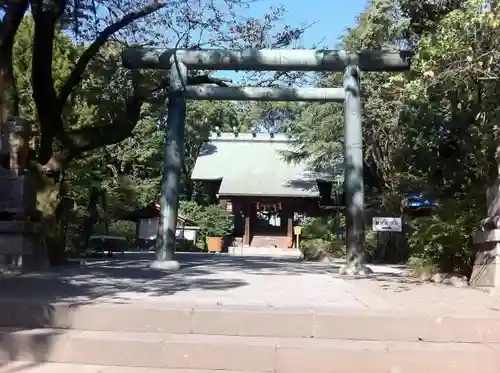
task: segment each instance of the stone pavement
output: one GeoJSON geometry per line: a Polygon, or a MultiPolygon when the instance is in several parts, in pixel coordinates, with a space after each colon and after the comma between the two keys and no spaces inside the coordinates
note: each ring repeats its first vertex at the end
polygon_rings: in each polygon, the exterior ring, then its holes
{"type": "MultiPolygon", "coordinates": [[[[119,367],[82,364],[56,363],[23,362],[10,362],[4,364],[0,363],[0,372],[3,373],[213,373],[213,371],[193,370],[181,369],[183,370],[171,369],[137,367],[119,367]]],[[[238,372],[224,371],[224,373],[242,373],[238,372]]]]}
{"type": "Polygon", "coordinates": [[[230,255],[239,256],[253,257],[258,256],[263,257],[286,258],[300,258],[302,255],[301,251],[295,248],[287,249],[272,247],[256,247],[236,246],[232,246],[228,248],[228,252],[230,255]]]}
{"type": "Polygon", "coordinates": [[[47,273],[17,276],[0,280],[0,299],[19,298],[52,302],[68,301],[72,302],[113,303],[150,302],[156,304],[183,304],[187,306],[205,305],[325,308],[367,310],[387,310],[411,313],[439,313],[463,315],[500,315],[500,296],[469,288],[454,288],[447,285],[425,283],[400,276],[403,268],[396,266],[371,266],[375,273],[368,278],[361,279],[340,277],[336,274],[342,262],[330,264],[300,262],[292,259],[237,257],[227,255],[179,254],[178,258],[182,264],[180,272],[168,273],[151,270],[148,266],[153,254],[127,254],[123,257],[89,261],[83,266],[70,266],[47,273]]]}
{"type": "MultiPolygon", "coordinates": [[[[24,362],[23,362],[8,362],[3,365],[0,363],[0,373],[174,373],[173,370],[169,372],[169,370],[149,368],[139,367],[115,367],[81,364],[57,363],[24,362]]],[[[181,373],[204,373],[200,371],[184,371],[181,373]]],[[[224,372],[228,373],[232,372],[224,372]]]]}
{"type": "Polygon", "coordinates": [[[47,273],[4,278],[0,283],[0,373],[56,373],[69,370],[79,373],[213,373],[217,372],[276,373],[358,373],[364,371],[375,373],[469,373],[476,370],[485,373],[500,373],[500,303],[498,297],[473,289],[419,282],[402,276],[403,268],[395,266],[371,266],[375,273],[369,278],[344,278],[337,275],[341,262],[330,264],[305,263],[295,260],[218,255],[184,254],[178,255],[183,267],[179,272],[167,273],[148,269],[151,254],[127,254],[116,259],[89,260],[85,266],[70,266],[47,273]]]}

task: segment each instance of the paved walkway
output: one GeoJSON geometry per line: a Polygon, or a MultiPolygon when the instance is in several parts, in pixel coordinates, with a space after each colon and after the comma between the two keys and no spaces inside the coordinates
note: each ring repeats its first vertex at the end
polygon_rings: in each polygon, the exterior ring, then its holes
{"type": "Polygon", "coordinates": [[[500,297],[479,290],[426,283],[402,277],[400,267],[372,266],[375,273],[370,278],[354,279],[339,277],[337,273],[340,263],[328,264],[308,263],[290,259],[255,258],[224,255],[180,254],[179,259],[183,267],[178,273],[155,272],[147,267],[152,254],[127,254],[123,257],[88,261],[86,265],[61,268],[50,273],[26,275],[0,280],[0,298],[22,298],[55,302],[59,301],[114,302],[124,303],[133,302],[152,302],[156,304],[219,305],[318,308],[324,307],[341,309],[402,311],[410,313],[422,313],[464,315],[500,315],[500,297]]]}
{"type": "MultiPolygon", "coordinates": [[[[24,362],[8,362],[4,364],[0,363],[0,372],[3,373],[203,373],[202,371],[194,372],[193,371],[181,372],[173,370],[138,367],[111,367],[92,365],[78,364],[56,363],[24,362]]],[[[224,372],[228,373],[232,372],[224,372]]]]}

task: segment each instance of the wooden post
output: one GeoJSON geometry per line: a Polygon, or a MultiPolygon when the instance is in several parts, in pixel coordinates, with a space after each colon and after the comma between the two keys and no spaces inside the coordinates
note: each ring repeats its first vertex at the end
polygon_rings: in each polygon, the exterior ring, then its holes
{"type": "Polygon", "coordinates": [[[250,241],[251,237],[250,235],[251,223],[251,211],[252,213],[251,204],[247,202],[245,209],[245,222],[244,235],[244,239],[243,241],[244,245],[250,245],[250,241]]]}
{"type": "Polygon", "coordinates": [[[289,238],[293,238],[293,214],[292,212],[290,216],[288,212],[287,214],[288,215],[287,220],[287,237],[289,238]]]}
{"type": "Polygon", "coordinates": [[[287,245],[289,249],[293,248],[293,241],[294,243],[293,236],[293,217],[294,213],[292,209],[287,205],[284,210],[284,215],[286,216],[287,222],[286,221],[287,227],[287,237],[289,241],[288,245],[287,245]]]}

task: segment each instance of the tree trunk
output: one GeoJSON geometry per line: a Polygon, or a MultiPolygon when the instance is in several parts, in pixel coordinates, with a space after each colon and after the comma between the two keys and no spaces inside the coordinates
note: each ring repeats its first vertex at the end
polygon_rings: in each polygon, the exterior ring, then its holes
{"type": "Polygon", "coordinates": [[[194,192],[194,187],[193,182],[190,177],[190,174],[187,167],[186,162],[183,162],[184,183],[184,186],[185,198],[188,202],[193,200],[194,192]]]}
{"type": "Polygon", "coordinates": [[[0,166],[7,168],[9,163],[9,156],[8,154],[9,150],[7,132],[7,122],[10,117],[15,114],[13,107],[15,110],[15,105],[13,106],[11,101],[12,93],[12,81],[10,78],[11,73],[8,68],[9,62],[9,57],[5,55],[5,54],[0,46],[0,166]]]}
{"type": "Polygon", "coordinates": [[[10,117],[17,116],[18,112],[18,102],[17,93],[14,80],[12,73],[12,57],[8,50],[6,51],[0,44],[0,130],[10,117]]]}
{"type": "MultiPolygon", "coordinates": [[[[26,0],[11,1],[4,9],[5,13],[2,19],[0,19],[0,133],[6,130],[4,127],[8,119],[19,114],[19,100],[13,73],[12,52],[15,36],[28,5],[26,0]]],[[[5,153],[6,149],[1,148],[7,144],[0,143],[0,154],[5,153]]]]}
{"type": "Polygon", "coordinates": [[[61,205],[62,196],[61,189],[61,181],[47,176],[40,172],[35,173],[37,188],[37,209],[40,214],[39,218],[43,226],[49,260],[52,265],[56,265],[64,263],[66,257],[65,252],[65,239],[64,230],[62,222],[61,205]]]}

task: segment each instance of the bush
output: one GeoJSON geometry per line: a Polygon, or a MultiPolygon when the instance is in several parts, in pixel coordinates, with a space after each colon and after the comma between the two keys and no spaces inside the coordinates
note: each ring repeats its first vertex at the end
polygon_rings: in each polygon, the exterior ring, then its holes
{"type": "Polygon", "coordinates": [[[129,243],[134,242],[136,235],[136,223],[129,221],[111,221],[109,225],[109,235],[113,236],[117,236],[124,237],[129,243]]]}
{"type": "Polygon", "coordinates": [[[431,276],[440,271],[436,264],[433,263],[431,259],[427,258],[415,257],[410,257],[407,263],[411,271],[412,275],[416,277],[431,276]]]}
{"type": "Polygon", "coordinates": [[[312,239],[307,239],[300,242],[300,249],[303,254],[305,260],[321,260],[326,257],[345,257],[345,245],[338,241],[332,241],[328,242],[323,239],[319,238],[310,238],[312,239]]]}
{"type": "Polygon", "coordinates": [[[342,227],[343,219],[340,215],[332,215],[332,216],[313,218],[308,218],[303,226],[302,233],[300,237],[300,248],[306,260],[319,260],[326,256],[341,257],[345,257],[345,245],[338,235],[338,230],[342,227]]]}
{"type": "Polygon", "coordinates": [[[206,231],[206,236],[211,237],[224,237],[231,234],[233,229],[233,216],[228,212],[224,209],[216,205],[211,205],[205,208],[205,213],[204,228],[206,231]]]}
{"type": "Polygon", "coordinates": [[[201,249],[195,242],[189,240],[183,239],[178,239],[176,245],[176,251],[181,252],[198,252],[202,251],[202,247],[201,249]]]}
{"type": "Polygon", "coordinates": [[[413,231],[409,239],[411,254],[415,263],[419,259],[423,266],[435,268],[438,272],[451,273],[460,273],[469,277],[471,272],[474,259],[474,252],[472,246],[472,233],[477,230],[483,208],[482,204],[476,204],[474,199],[465,201],[446,201],[432,216],[413,219],[413,231]]]}
{"type": "Polygon", "coordinates": [[[180,212],[187,217],[195,222],[200,226],[199,236],[199,246],[204,247],[206,237],[223,237],[232,234],[233,226],[233,216],[224,209],[217,205],[204,206],[192,201],[183,201],[180,205],[180,212]]]}
{"type": "Polygon", "coordinates": [[[201,220],[205,219],[204,218],[204,213],[205,207],[193,201],[181,201],[180,204],[179,209],[179,213],[183,215],[192,220],[198,224],[201,224],[201,220]]]}

